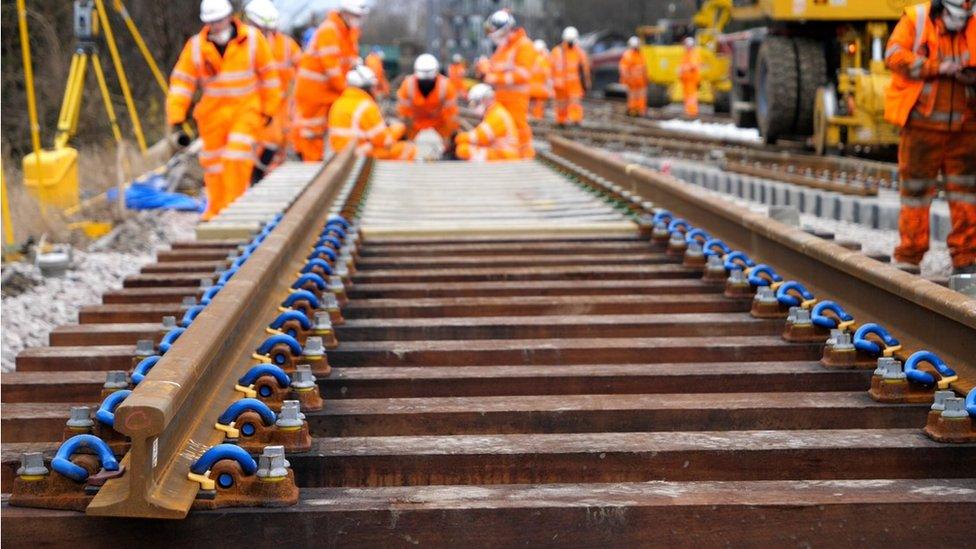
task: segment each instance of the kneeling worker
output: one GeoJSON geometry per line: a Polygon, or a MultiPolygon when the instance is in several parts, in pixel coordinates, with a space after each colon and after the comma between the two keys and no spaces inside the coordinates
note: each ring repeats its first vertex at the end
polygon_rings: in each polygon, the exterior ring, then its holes
{"type": "Polygon", "coordinates": [[[439,63],[433,55],[421,54],[414,63],[414,74],[404,80],[398,91],[398,113],[408,124],[407,137],[412,139],[423,129],[434,129],[445,139],[449,139],[457,129],[458,125],[457,93],[447,77],[439,74],[439,63]]]}
{"type": "Polygon", "coordinates": [[[494,90],[488,84],[477,84],[469,90],[469,106],[484,117],[482,122],[472,130],[458,134],[455,139],[457,144],[456,151],[457,157],[464,160],[480,161],[493,160],[516,160],[520,158],[518,129],[512,116],[501,103],[495,100],[494,90]]]}
{"type": "Polygon", "coordinates": [[[346,73],[346,88],[332,106],[328,116],[329,138],[329,146],[332,151],[338,152],[351,145],[355,147],[358,153],[380,159],[413,160],[416,154],[416,148],[412,143],[401,141],[406,129],[403,124],[395,124],[388,126],[383,119],[381,111],[372,94],[377,82],[375,72],[363,65],[359,65],[346,73]]]}

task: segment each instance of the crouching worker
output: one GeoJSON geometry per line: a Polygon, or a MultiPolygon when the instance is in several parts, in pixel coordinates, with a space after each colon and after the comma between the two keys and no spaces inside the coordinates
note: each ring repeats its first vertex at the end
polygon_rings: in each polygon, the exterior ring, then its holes
{"type": "Polygon", "coordinates": [[[404,136],[406,127],[399,123],[388,126],[383,119],[381,111],[373,96],[374,89],[378,82],[375,72],[363,65],[359,65],[346,73],[346,88],[332,106],[328,116],[329,138],[329,146],[332,151],[338,152],[349,146],[354,146],[358,153],[380,159],[413,160],[416,155],[416,148],[413,143],[400,141],[404,136]]]}
{"type": "Polygon", "coordinates": [[[519,147],[519,135],[514,119],[501,103],[495,100],[494,90],[488,84],[476,84],[468,93],[470,108],[483,116],[482,122],[472,130],[460,133],[456,137],[456,155],[459,159],[477,161],[516,160],[520,158],[519,147]]]}

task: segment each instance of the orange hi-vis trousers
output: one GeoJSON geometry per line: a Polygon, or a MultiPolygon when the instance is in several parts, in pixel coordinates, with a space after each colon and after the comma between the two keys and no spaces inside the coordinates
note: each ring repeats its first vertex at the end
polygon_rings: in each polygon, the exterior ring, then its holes
{"type": "Polygon", "coordinates": [[[642,116],[646,115],[647,109],[647,86],[627,86],[627,109],[629,113],[633,113],[642,116]]]}
{"type": "Polygon", "coordinates": [[[258,111],[248,111],[236,116],[232,123],[209,123],[205,120],[197,120],[203,147],[199,155],[200,163],[204,171],[204,179],[207,196],[207,210],[204,217],[208,219],[220,211],[245,192],[250,182],[254,163],[257,137],[262,130],[263,118],[258,111]]]}
{"type": "Polygon", "coordinates": [[[537,120],[542,120],[545,115],[545,107],[548,100],[547,98],[530,98],[530,115],[532,119],[537,120]]]}
{"type": "Polygon", "coordinates": [[[687,116],[694,118],[698,116],[699,112],[698,90],[699,86],[699,78],[683,78],[681,79],[683,90],[685,112],[687,116]]]}
{"type": "Polygon", "coordinates": [[[930,231],[930,204],[936,193],[936,180],[941,171],[945,184],[945,192],[949,207],[952,227],[946,241],[955,267],[965,267],[976,263],[976,132],[953,132],[907,127],[902,129],[898,154],[901,203],[899,222],[900,242],[893,253],[896,261],[918,264],[929,247],[930,231]]]}

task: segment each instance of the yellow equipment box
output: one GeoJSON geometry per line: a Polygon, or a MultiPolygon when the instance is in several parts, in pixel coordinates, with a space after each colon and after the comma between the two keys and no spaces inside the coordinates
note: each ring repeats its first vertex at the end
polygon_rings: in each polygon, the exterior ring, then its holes
{"type": "Polygon", "coordinates": [[[39,163],[34,153],[27,154],[23,160],[24,183],[30,193],[41,205],[64,209],[79,205],[78,165],[77,161],[78,155],[77,149],[65,147],[54,150],[41,150],[39,163]]]}

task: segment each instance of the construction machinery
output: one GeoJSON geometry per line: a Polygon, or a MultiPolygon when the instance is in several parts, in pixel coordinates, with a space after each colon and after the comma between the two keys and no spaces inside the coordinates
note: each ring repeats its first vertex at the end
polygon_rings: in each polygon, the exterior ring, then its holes
{"type": "Polygon", "coordinates": [[[679,77],[679,68],[685,52],[684,38],[691,36],[695,38],[702,62],[699,101],[713,105],[715,112],[728,112],[730,107],[730,93],[732,85],[729,79],[729,57],[722,49],[717,38],[730,20],[732,11],[732,0],[699,0],[698,9],[691,20],[661,19],[657,24],[638,28],[637,33],[643,44],[641,51],[646,61],[649,87],[648,92],[648,105],[654,107],[661,107],[673,102],[682,102],[683,92],[679,77]]]}
{"type": "Polygon", "coordinates": [[[765,142],[772,143],[781,138],[809,140],[819,154],[834,149],[868,149],[897,143],[897,129],[883,120],[883,95],[891,77],[884,65],[883,50],[889,32],[906,7],[916,0],[748,0],[732,9],[733,25],[744,30],[722,36],[719,40],[731,48],[732,114],[734,122],[741,127],[756,127],[765,142]]]}

